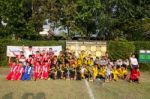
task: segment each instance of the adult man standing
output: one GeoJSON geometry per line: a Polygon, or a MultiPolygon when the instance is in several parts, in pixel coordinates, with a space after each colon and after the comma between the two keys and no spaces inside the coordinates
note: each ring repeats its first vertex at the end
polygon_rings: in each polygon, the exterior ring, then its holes
{"type": "Polygon", "coordinates": [[[30,55],[33,55],[33,51],[32,46],[28,46],[28,49],[26,51],[23,46],[23,48],[24,54],[26,58],[29,58],[30,55]]]}

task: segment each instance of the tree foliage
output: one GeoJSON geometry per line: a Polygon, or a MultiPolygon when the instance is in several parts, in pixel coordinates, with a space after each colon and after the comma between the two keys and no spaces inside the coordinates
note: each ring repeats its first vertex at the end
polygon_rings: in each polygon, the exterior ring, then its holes
{"type": "Polygon", "coordinates": [[[10,38],[14,33],[16,37],[26,39],[31,39],[35,38],[31,36],[35,35],[38,36],[39,32],[43,29],[42,27],[45,19],[49,19],[49,22],[52,24],[51,29],[53,30],[59,26],[63,26],[68,32],[68,39],[71,39],[73,35],[79,34],[79,35],[87,38],[88,40],[92,34],[96,34],[98,39],[105,40],[118,40],[122,39],[133,40],[149,40],[150,36],[150,1],[148,0],[0,0],[0,19],[1,23],[0,24],[0,36],[1,38],[5,37],[10,38]],[[8,24],[6,25],[2,24],[3,22],[8,24]]]}

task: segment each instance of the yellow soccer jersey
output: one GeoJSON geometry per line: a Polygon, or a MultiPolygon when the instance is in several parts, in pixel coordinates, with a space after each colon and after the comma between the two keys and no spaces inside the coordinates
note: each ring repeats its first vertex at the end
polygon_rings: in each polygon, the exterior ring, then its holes
{"type": "Polygon", "coordinates": [[[83,62],[83,60],[86,56],[85,52],[84,54],[81,54],[79,55],[82,62],[83,62]]]}
{"type": "Polygon", "coordinates": [[[95,79],[98,74],[98,68],[97,67],[93,67],[93,75],[95,79]]]}
{"type": "Polygon", "coordinates": [[[88,62],[84,60],[83,63],[84,64],[89,65],[87,64],[88,62]]]}
{"type": "Polygon", "coordinates": [[[77,65],[81,65],[82,63],[81,59],[78,59],[77,61],[77,65]]]}
{"type": "Polygon", "coordinates": [[[128,73],[126,69],[124,69],[123,72],[124,75],[127,75],[128,73]]]}
{"type": "Polygon", "coordinates": [[[118,76],[119,74],[117,70],[115,69],[113,69],[112,72],[114,79],[115,80],[117,81],[118,80],[118,76]]]}
{"type": "Polygon", "coordinates": [[[87,63],[87,65],[92,66],[94,65],[94,61],[88,60],[87,63]]]}
{"type": "Polygon", "coordinates": [[[122,71],[122,76],[127,75],[127,71],[128,70],[124,69],[122,71]]]}
{"type": "Polygon", "coordinates": [[[103,77],[105,77],[106,71],[105,67],[101,67],[100,71],[100,75],[103,77]]]}
{"type": "Polygon", "coordinates": [[[122,75],[122,71],[121,68],[118,68],[117,71],[120,77],[122,75]]]}

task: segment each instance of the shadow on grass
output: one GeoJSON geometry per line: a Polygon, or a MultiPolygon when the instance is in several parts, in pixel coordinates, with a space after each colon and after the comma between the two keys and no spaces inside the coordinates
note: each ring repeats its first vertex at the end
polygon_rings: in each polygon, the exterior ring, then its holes
{"type": "Polygon", "coordinates": [[[45,94],[46,93],[40,92],[36,94],[30,93],[25,93],[22,97],[22,99],[46,99],[45,94]]]}
{"type": "Polygon", "coordinates": [[[11,92],[7,94],[2,97],[2,99],[13,99],[12,95],[13,97],[13,93],[11,92]]]}
{"type": "MultiPolygon", "coordinates": [[[[32,93],[26,93],[20,98],[18,96],[18,99],[42,99],[46,99],[45,93],[41,92],[40,92],[36,94],[32,93]]],[[[2,99],[13,99],[13,93],[11,93],[13,92],[9,93],[3,96],[2,99]]]]}

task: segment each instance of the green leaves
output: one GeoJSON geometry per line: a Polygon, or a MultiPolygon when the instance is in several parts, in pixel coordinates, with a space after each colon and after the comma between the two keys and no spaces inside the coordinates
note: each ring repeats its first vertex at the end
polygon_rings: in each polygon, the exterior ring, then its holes
{"type": "Polygon", "coordinates": [[[107,48],[108,46],[107,50],[108,48],[108,52],[110,56],[110,57],[112,60],[123,59],[128,59],[131,54],[131,53],[135,52],[135,47],[133,42],[121,41],[110,41],[109,43],[108,41],[107,48]]]}
{"type": "Polygon", "coordinates": [[[105,40],[127,39],[128,40],[149,40],[149,25],[148,21],[150,17],[150,1],[148,0],[1,0],[0,3],[0,21],[3,21],[7,23],[7,26],[3,26],[0,22],[0,36],[2,37],[6,37],[9,35],[15,34],[19,37],[25,37],[21,35],[23,34],[26,35],[35,34],[35,35],[39,33],[43,29],[42,27],[45,20],[45,19],[49,19],[49,21],[55,26],[51,26],[52,30],[60,26],[67,28],[68,32],[68,37],[70,37],[74,35],[75,34],[79,34],[84,36],[90,39],[90,35],[94,34],[98,34],[98,38],[105,40]],[[145,19],[142,21],[140,20],[145,19]]]}
{"type": "Polygon", "coordinates": [[[5,33],[4,31],[6,30],[7,33],[2,35],[5,37],[9,36],[7,35],[10,34],[8,35],[16,34],[17,37],[21,37],[24,33],[25,32],[27,32],[30,26],[28,27],[27,23],[28,24],[27,18],[25,18],[25,13],[27,13],[26,9],[27,10],[25,7],[27,6],[23,6],[24,4],[23,0],[19,1],[21,0],[16,1],[18,0],[4,0],[0,2],[2,3],[0,4],[2,4],[0,8],[2,12],[1,12],[0,16],[1,15],[2,20],[4,20],[7,24],[8,25],[4,28],[5,27],[1,27],[2,31],[0,31],[1,33],[5,33]]]}

